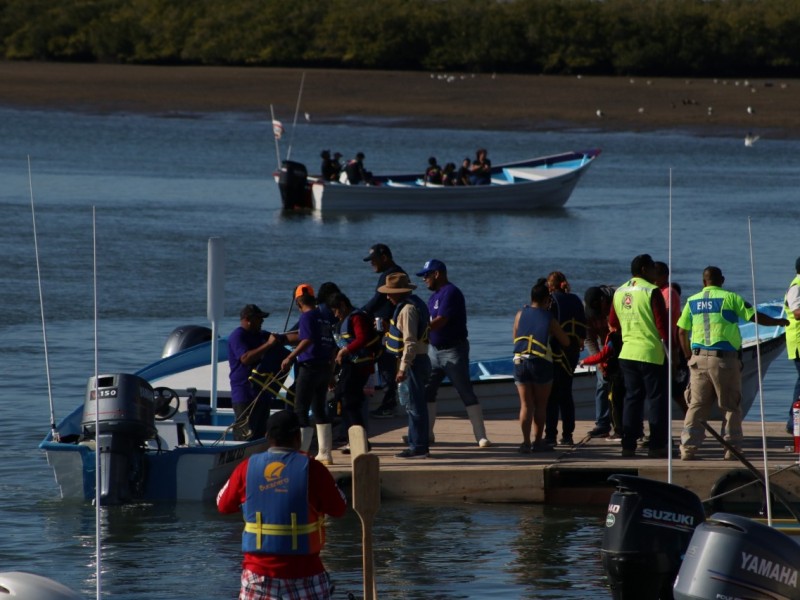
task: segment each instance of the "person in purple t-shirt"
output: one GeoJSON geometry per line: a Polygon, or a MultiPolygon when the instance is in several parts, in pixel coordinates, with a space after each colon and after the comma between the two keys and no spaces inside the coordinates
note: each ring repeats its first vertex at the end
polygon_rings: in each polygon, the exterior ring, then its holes
{"type": "Polygon", "coordinates": [[[317,305],[313,288],[308,284],[299,284],[295,291],[295,300],[300,311],[299,326],[296,338],[296,346],[281,364],[282,371],[288,370],[296,359],[295,376],[295,409],[301,425],[302,450],[307,451],[311,444],[313,430],[310,425],[309,408],[313,415],[318,437],[318,453],[315,459],[326,465],[332,464],[332,425],[326,409],[327,393],[333,375],[333,362],[336,346],[333,336],[333,322],[324,316],[317,305]]]}
{"type": "Polygon", "coordinates": [[[429,354],[432,365],[432,372],[425,389],[429,420],[429,437],[432,442],[434,438],[433,428],[436,416],[436,396],[440,385],[445,376],[449,378],[464,403],[477,442],[480,447],[488,447],[492,443],[487,439],[481,407],[472,387],[469,371],[469,348],[465,299],[460,289],[448,280],[446,266],[442,261],[435,259],[427,261],[417,276],[422,277],[428,289],[433,292],[428,301],[428,307],[430,315],[429,354]]]}
{"type": "MultiPolygon", "coordinates": [[[[228,357],[230,373],[231,399],[233,411],[237,420],[256,398],[256,393],[248,379],[254,366],[262,359],[266,352],[281,341],[275,335],[261,329],[264,319],[270,314],[263,311],[255,304],[247,304],[240,312],[240,325],[228,336],[228,357]]],[[[248,424],[253,438],[263,437],[266,432],[266,422],[268,415],[268,401],[259,401],[250,409],[248,424]]],[[[244,435],[237,429],[235,433],[236,439],[244,439],[244,435]]]]}

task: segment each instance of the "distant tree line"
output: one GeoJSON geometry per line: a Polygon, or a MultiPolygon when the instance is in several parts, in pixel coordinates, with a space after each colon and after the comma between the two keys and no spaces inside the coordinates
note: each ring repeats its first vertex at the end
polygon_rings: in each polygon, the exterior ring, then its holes
{"type": "Polygon", "coordinates": [[[800,0],[0,0],[0,54],[4,59],[153,64],[245,65],[564,74],[606,74],[680,76],[798,76],[800,69],[800,0]]]}

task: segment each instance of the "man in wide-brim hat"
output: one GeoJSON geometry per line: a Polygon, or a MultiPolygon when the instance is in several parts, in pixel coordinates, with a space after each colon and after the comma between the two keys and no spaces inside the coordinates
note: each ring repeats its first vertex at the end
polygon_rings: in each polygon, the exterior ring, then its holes
{"type": "Polygon", "coordinates": [[[397,357],[398,361],[397,373],[395,379],[398,384],[398,397],[408,414],[408,448],[395,456],[399,458],[427,458],[429,451],[429,423],[424,390],[431,374],[431,364],[428,354],[429,313],[426,304],[417,296],[412,293],[416,286],[410,283],[407,274],[398,272],[387,275],[385,284],[378,288],[378,292],[385,293],[395,308],[384,343],[388,353],[397,357]]]}

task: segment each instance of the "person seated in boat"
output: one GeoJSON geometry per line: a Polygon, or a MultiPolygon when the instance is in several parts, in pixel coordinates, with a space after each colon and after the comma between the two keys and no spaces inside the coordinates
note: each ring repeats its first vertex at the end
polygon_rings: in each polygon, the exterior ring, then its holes
{"type": "Polygon", "coordinates": [[[348,183],[352,185],[357,185],[362,183],[367,184],[371,183],[372,174],[364,168],[363,162],[365,158],[364,152],[358,152],[355,158],[350,160],[345,167],[348,183]]]}
{"type": "Polygon", "coordinates": [[[240,598],[263,599],[276,597],[330,600],[332,589],[331,580],[320,558],[320,552],[325,544],[324,517],[342,518],[346,511],[346,499],[326,467],[301,451],[301,428],[298,416],[292,411],[284,410],[271,415],[265,427],[269,450],[247,457],[237,466],[217,497],[216,503],[219,512],[223,514],[242,512],[245,522],[241,545],[244,556],[242,563],[240,598]],[[272,595],[269,590],[282,590],[280,595],[272,595]]]}
{"type": "Polygon", "coordinates": [[[337,160],[331,158],[330,150],[323,150],[320,155],[322,159],[321,168],[321,175],[323,180],[328,181],[338,181],[341,169],[341,167],[337,160]]]}
{"type": "Polygon", "coordinates": [[[442,174],[442,185],[447,186],[454,186],[456,183],[456,173],[455,164],[449,161],[444,167],[442,174]]]}
{"type": "Polygon", "coordinates": [[[243,420],[243,426],[235,429],[235,438],[240,440],[252,437],[263,437],[267,418],[269,413],[269,400],[259,398],[249,379],[252,370],[272,348],[281,345],[281,337],[261,329],[264,319],[270,314],[263,311],[255,304],[248,304],[240,310],[240,325],[228,337],[228,353],[232,406],[236,420],[243,420]]]}
{"type": "Polygon", "coordinates": [[[462,186],[470,185],[471,171],[470,173],[472,161],[469,157],[465,157],[462,162],[461,167],[458,169],[455,180],[455,185],[462,186]]]}
{"type": "Polygon", "coordinates": [[[438,164],[436,158],[432,156],[428,160],[428,166],[424,175],[424,180],[426,184],[441,185],[443,176],[441,167],[438,164]]]}
{"type": "Polygon", "coordinates": [[[470,170],[470,185],[489,185],[491,182],[491,162],[488,158],[486,149],[481,148],[476,151],[476,158],[472,163],[470,170]]]}

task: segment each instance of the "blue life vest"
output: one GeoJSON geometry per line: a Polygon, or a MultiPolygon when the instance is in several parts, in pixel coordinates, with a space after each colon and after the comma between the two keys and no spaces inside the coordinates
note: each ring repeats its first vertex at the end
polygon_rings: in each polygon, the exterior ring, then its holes
{"type": "Polygon", "coordinates": [[[285,453],[268,451],[249,457],[246,479],[246,499],[242,508],[245,524],[242,540],[242,551],[250,553],[261,553],[303,555],[319,553],[324,543],[324,523],[309,506],[308,493],[309,459],[307,455],[294,451],[285,453]]]}
{"type": "Polygon", "coordinates": [[[397,326],[397,321],[399,313],[406,304],[411,303],[417,308],[418,316],[417,341],[428,344],[429,323],[430,319],[429,312],[426,304],[418,297],[412,294],[405,298],[396,305],[393,315],[390,321],[390,326],[388,331],[384,337],[384,345],[387,351],[394,355],[398,356],[403,353],[404,343],[403,333],[397,326]]]}
{"type": "Polygon", "coordinates": [[[549,333],[550,323],[553,318],[552,314],[543,308],[536,308],[526,305],[522,310],[517,326],[516,336],[514,340],[514,356],[528,358],[535,356],[552,362],[552,354],[549,343],[549,333]]]}
{"type": "MultiPolygon", "coordinates": [[[[382,336],[378,334],[373,325],[369,330],[367,335],[370,339],[368,343],[354,353],[350,354],[350,359],[352,363],[374,362],[382,352],[381,343],[382,336]]],[[[355,314],[363,315],[368,325],[372,322],[364,311],[355,308],[342,322],[340,326],[340,341],[339,346],[343,347],[352,342],[355,338],[355,332],[353,326],[353,321],[351,317],[355,314]]]]}

